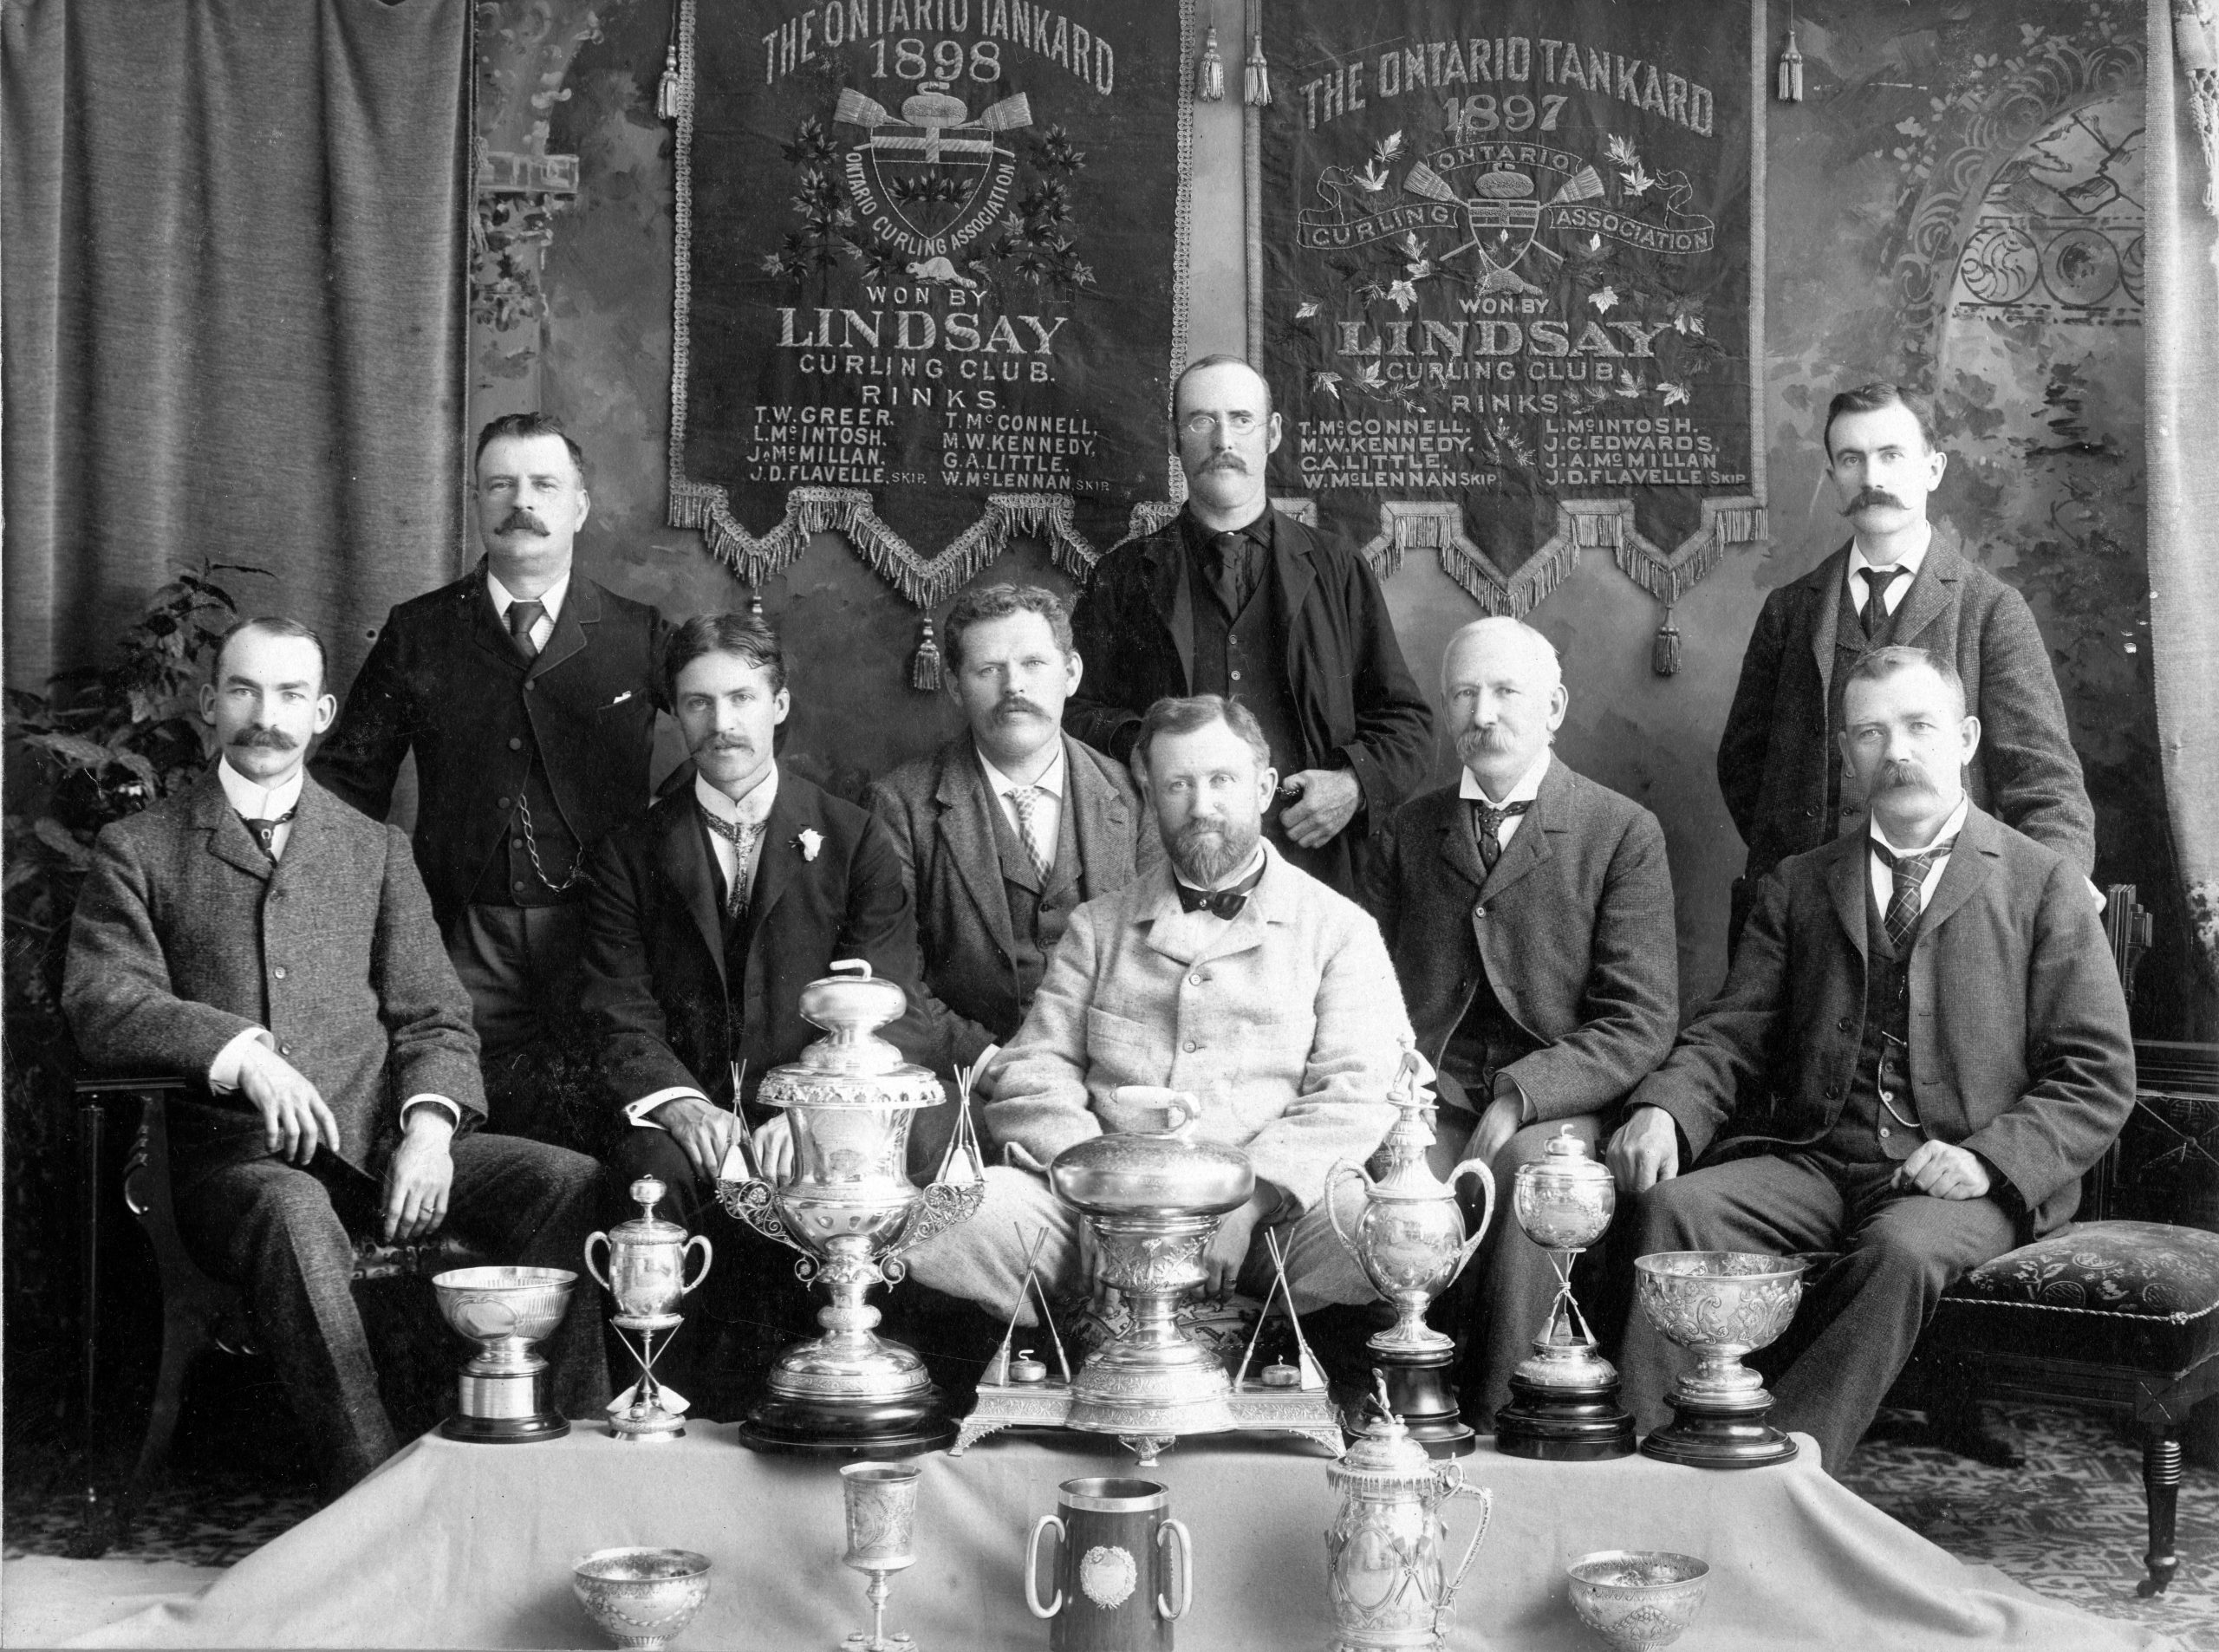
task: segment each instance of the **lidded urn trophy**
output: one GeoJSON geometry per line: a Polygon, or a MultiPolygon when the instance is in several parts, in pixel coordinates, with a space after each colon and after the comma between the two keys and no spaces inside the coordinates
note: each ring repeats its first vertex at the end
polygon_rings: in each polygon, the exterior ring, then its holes
{"type": "Polygon", "coordinates": [[[740,1441],[756,1449],[901,1456],[947,1446],[957,1430],[914,1350],[874,1334],[881,1313],[864,1300],[872,1285],[897,1284],[906,1272],[900,1254],[972,1215],[984,1196],[983,1171],[966,1109],[934,1183],[920,1191],[906,1174],[907,1141],[914,1112],[945,1102],[940,1083],[927,1069],[909,1063],[875,1031],[904,1013],[906,993],[859,960],[842,960],[833,969],[858,971],[814,980],[800,994],[801,1013],[829,1035],[764,1076],[758,1099],[786,1111],[795,1148],[792,1171],[776,1187],[758,1175],[719,1182],[718,1199],[728,1213],[801,1253],[797,1276],[826,1284],[832,1301],[817,1316],[825,1335],[784,1349],[772,1366],[765,1395],[739,1427],[740,1441]]]}
{"type": "Polygon", "coordinates": [[[1512,1210],[1526,1238],[1547,1251],[1559,1278],[1559,1291],[1531,1356],[1520,1362],[1508,1381],[1513,1399],[1496,1413],[1496,1448],[1508,1454],[1550,1460],[1594,1460],[1630,1454],[1635,1448],[1632,1417],[1619,1403],[1617,1369],[1601,1356],[1573,1295],[1571,1277],[1575,1257],[1607,1232],[1617,1203],[1616,1181],[1609,1170],[1589,1155],[1584,1142],[1567,1124],[1545,1147],[1544,1159],[1519,1166],[1514,1179],[1512,1210]]]}
{"type": "Polygon", "coordinates": [[[649,1174],[633,1181],[628,1192],[641,1208],[641,1216],[588,1236],[583,1250],[587,1270],[614,1299],[617,1311],[610,1321],[619,1330],[639,1335],[640,1380],[609,1404],[609,1434],[621,1440],[648,1441],[681,1437],[689,1402],[654,1376],[656,1336],[674,1333],[683,1321],[680,1303],[706,1279],[713,1257],[710,1240],[701,1234],[689,1239],[681,1225],[657,1218],[653,1210],[667,1189],[660,1180],[649,1174]],[[683,1278],[687,1257],[698,1247],[702,1259],[691,1282],[683,1278]],[[595,1265],[594,1249],[598,1241],[607,1252],[607,1273],[595,1265]]]}
{"type": "Polygon", "coordinates": [[[1446,1183],[1434,1175],[1426,1160],[1433,1141],[1434,1097],[1421,1082],[1425,1060],[1414,1050],[1408,1050],[1387,1098],[1400,1112],[1378,1152],[1385,1168],[1377,1177],[1344,1160],[1327,1174],[1324,1198],[1335,1230],[1379,1295],[1395,1304],[1397,1323],[1368,1339],[1375,1372],[1385,1386],[1389,1403],[1412,1437],[1435,1456],[1455,1456],[1473,1449],[1475,1432],[1461,1419],[1458,1399],[1448,1371],[1454,1357],[1454,1342],[1424,1322],[1430,1303],[1456,1278],[1486,1233],[1495,1200],[1489,1166],[1477,1158],[1457,1164],[1446,1183]],[[1343,1226],[1335,1198],[1336,1187],[1352,1176],[1367,1183],[1366,1202],[1352,1232],[1343,1226]],[[1467,1238],[1454,1187],[1467,1174],[1479,1177],[1484,1201],[1477,1229],[1467,1238]]]}

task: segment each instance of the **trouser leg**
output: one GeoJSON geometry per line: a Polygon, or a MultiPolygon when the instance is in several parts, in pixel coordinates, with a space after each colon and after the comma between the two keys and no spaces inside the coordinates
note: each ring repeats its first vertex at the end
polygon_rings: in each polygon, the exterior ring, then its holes
{"type": "MultiPolygon", "coordinates": [[[[1367,1199],[1366,1185],[1357,1177],[1337,1180],[1327,1200],[1322,1200],[1295,1219],[1275,1226],[1296,1310],[1305,1312],[1325,1305],[1364,1304],[1375,1301],[1378,1295],[1334,1228],[1331,1215],[1337,1214],[1341,1229],[1354,1235],[1367,1199]]],[[[1240,1291],[1260,1301],[1272,1290],[1275,1271],[1263,1232],[1253,1238],[1238,1278],[1240,1291]]]]}
{"type": "Polygon", "coordinates": [[[602,1304],[584,1266],[584,1239],[595,1225],[602,1171],[595,1161],[566,1150],[513,1137],[473,1133],[452,1141],[452,1219],[459,1229],[485,1237],[519,1265],[566,1270],[578,1275],[563,1321],[539,1349],[552,1368],[552,1403],[567,1417],[598,1417],[611,1395],[601,1327],[602,1304]]]}
{"type": "Polygon", "coordinates": [[[446,939],[450,959],[471,999],[487,1085],[491,1130],[547,1141],[577,1135],[582,1113],[598,1105],[598,1089],[589,1053],[580,1046],[579,997],[587,907],[580,903],[529,907],[471,904],[452,922],[446,939]]]}
{"type": "Polygon", "coordinates": [[[287,1397],[317,1454],[325,1499],[342,1494],[392,1454],[398,1444],[379,1393],[375,1367],[352,1291],[353,1245],[329,1191],[317,1176],[273,1158],[216,1168],[178,1190],[175,1215],[184,1245],[205,1270],[240,1288],[287,1397]]]}
{"type": "MultiPolygon", "coordinates": [[[[1635,1258],[1669,1251],[1730,1250],[1780,1255],[1829,1246],[1838,1241],[1845,1210],[1842,1195],[1831,1179],[1801,1159],[1764,1156],[1734,1161],[1661,1181],[1635,1199],[1635,1258]]],[[[1644,1434],[1672,1421],[1665,1396],[1689,1360],[1658,1331],[1636,1305],[1628,1319],[1619,1361],[1624,1402],[1644,1434]]]]}
{"type": "Polygon", "coordinates": [[[1993,1199],[1952,1200],[1879,1189],[1851,1206],[1845,1253],[1807,1285],[1799,1318],[1808,1326],[1808,1340],[1773,1383],[1773,1425],[1809,1434],[1818,1441],[1826,1467],[1838,1470],[1855,1448],[1903,1367],[1941,1295],[1967,1272],[2013,1247],[2014,1221],[1993,1199]]]}
{"type": "Polygon", "coordinates": [[[1038,1306],[1023,1290],[1028,1256],[1042,1285],[1051,1295],[1083,1290],[1077,1217],[1060,1203],[1040,1175],[1007,1167],[990,1167],[985,1173],[985,1195],[975,1214],[904,1255],[911,1274],[919,1281],[948,1295],[972,1302],[1005,1322],[1014,1310],[1018,1325],[1029,1327],[1038,1324],[1038,1306]]]}

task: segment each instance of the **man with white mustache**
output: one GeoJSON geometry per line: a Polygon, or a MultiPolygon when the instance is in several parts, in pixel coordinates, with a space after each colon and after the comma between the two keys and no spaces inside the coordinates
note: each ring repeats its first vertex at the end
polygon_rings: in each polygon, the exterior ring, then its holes
{"type": "Polygon", "coordinates": [[[1271,507],[1266,470],[1284,430],[1264,379],[1238,357],[1214,354],[1188,366],[1173,387],[1173,439],[1189,496],[1172,523],[1103,556],[1073,614],[1074,634],[1088,673],[1066,705],[1065,728],[1100,751],[1129,761],[1145,710],[1159,698],[1216,693],[1242,704],[1259,720],[1280,783],[1264,815],[1265,834],[1289,861],[1351,898],[1360,892],[1370,842],[1401,802],[1424,781],[1433,754],[1431,710],[1410,678],[1377,580],[1363,559],[1271,507]]]}
{"type": "MultiPolygon", "coordinates": [[[[985,1202],[973,1218],[908,1253],[917,1279],[1027,1326],[1037,1321],[1022,1288],[1029,1256],[1049,1291],[1071,1293],[1090,1285],[1077,1216],[1050,1191],[1044,1172],[1063,1149],[1099,1134],[1164,1128],[1166,1092],[1183,1092],[1200,1108],[1189,1133],[1242,1148],[1257,1174],[1254,1196],[1223,1218],[1202,1257],[1210,1294],[1265,1297],[1274,1276],[1266,1232],[1277,1237],[1298,1309],[1372,1301],[1372,1288],[1333,1232],[1324,1200],[1325,1175],[1337,1161],[1364,1161],[1396,1118],[1384,1098],[1410,1034],[1392,968],[1371,918],[1285,859],[1262,835],[1264,810],[1277,784],[1261,729],[1242,705],[1212,695],[1158,701],[1140,725],[1133,759],[1168,857],[1119,891],[1087,902],[1074,913],[1020,1030],[998,1060],[983,1123],[1000,1162],[987,1170],[985,1202]]],[[[1344,1226],[1361,1212],[1361,1182],[1347,1182],[1337,1192],[1344,1226]]]]}
{"type": "Polygon", "coordinates": [[[475,459],[474,511],[485,558],[464,579],[394,608],[311,767],[318,781],[376,820],[387,816],[404,759],[413,752],[419,781],[413,848],[453,965],[470,996],[485,1057],[495,1129],[561,1140],[569,1135],[526,1057],[556,1048],[576,1023],[577,962],[585,935],[585,852],[619,821],[647,803],[665,622],[655,609],[616,595],[573,568],[576,537],[590,514],[582,454],[555,420],[534,413],[495,419],[480,433],[475,459]]]}
{"type": "MultiPolygon", "coordinates": [[[[1775,1426],[1813,1434],[1830,1468],[1853,1451],[1942,1293],[1971,1268],[2067,1222],[2077,1207],[2082,1175],[2114,1139],[2134,1103],[2135,1060],[2123,991],[2078,868],[1976,806],[1960,777],[1975,758],[1983,732],[1945,659],[1896,645],[1868,653],[1846,673],[1841,751],[1871,808],[1859,831],[1783,861],[1765,877],[1723,990],[1682,1032],[1665,1063],[1635,1090],[1606,1156],[1633,1208],[1634,1256],[1686,1250],[1839,1253],[1806,1279],[1797,1321],[1769,1353],[1775,1426]]],[[[1644,1432],[1669,1420],[1663,1401],[1679,1361],[1652,1324],[1637,1313],[1624,1342],[1624,1399],[1644,1432]]]]}
{"type": "Polygon", "coordinates": [[[1966,779],[1974,802],[2091,874],[2095,862],[2094,818],[2047,647],[2024,597],[1967,556],[1952,525],[1929,520],[1929,499],[1948,468],[1926,404],[1890,383],[1876,382],[1839,393],[1829,406],[1824,427],[1830,481],[1854,537],[1806,575],[1772,592],[1758,617],[1718,749],[1716,769],[1725,803],[1748,849],[1745,877],[1736,885],[1730,931],[1736,937],[1758,881],[1779,861],[1862,828],[1865,802],[1852,767],[1838,758],[1844,682],[1860,655],[1890,643],[1928,649],[1952,663],[1984,734],[1966,779]]]}

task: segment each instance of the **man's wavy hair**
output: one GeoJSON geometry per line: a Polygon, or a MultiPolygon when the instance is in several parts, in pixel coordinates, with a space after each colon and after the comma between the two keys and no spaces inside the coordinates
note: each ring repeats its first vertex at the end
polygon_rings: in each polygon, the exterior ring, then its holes
{"type": "Polygon", "coordinates": [[[1251,748],[1261,770],[1272,766],[1267,741],[1254,714],[1238,701],[1212,693],[1184,698],[1168,697],[1157,699],[1144,714],[1132,752],[1132,765],[1136,773],[1146,770],[1153,745],[1160,736],[1191,733],[1220,720],[1251,748]]]}
{"type": "Polygon", "coordinates": [[[684,667],[712,652],[728,654],[766,671],[773,693],[786,688],[786,664],[780,639],[765,623],[747,614],[724,613],[693,615],[675,628],[666,642],[662,664],[662,684],[665,706],[676,711],[675,684],[684,667]]]}

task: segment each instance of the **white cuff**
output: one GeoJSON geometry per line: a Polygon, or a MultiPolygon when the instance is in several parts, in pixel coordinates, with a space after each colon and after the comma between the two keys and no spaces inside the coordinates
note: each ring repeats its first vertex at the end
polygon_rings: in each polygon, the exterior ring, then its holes
{"type": "Polygon", "coordinates": [[[666,1102],[679,1098],[698,1099],[707,1104],[709,1098],[702,1092],[691,1087],[668,1087],[626,1105],[623,1110],[626,1118],[633,1126],[660,1130],[665,1128],[647,1115],[666,1102]]]}
{"type": "Polygon", "coordinates": [[[403,1129],[407,1129],[410,1111],[420,1105],[429,1105],[443,1110],[447,1115],[452,1126],[459,1131],[462,1118],[460,1108],[449,1098],[433,1093],[423,1093],[411,1096],[402,1103],[400,1116],[403,1129]]]}
{"type": "Polygon", "coordinates": [[[257,1042],[274,1050],[276,1042],[266,1030],[259,1027],[251,1027],[243,1031],[220,1050],[211,1064],[207,1075],[207,1081],[211,1090],[220,1094],[231,1093],[238,1089],[245,1049],[251,1044],[257,1042]]]}

